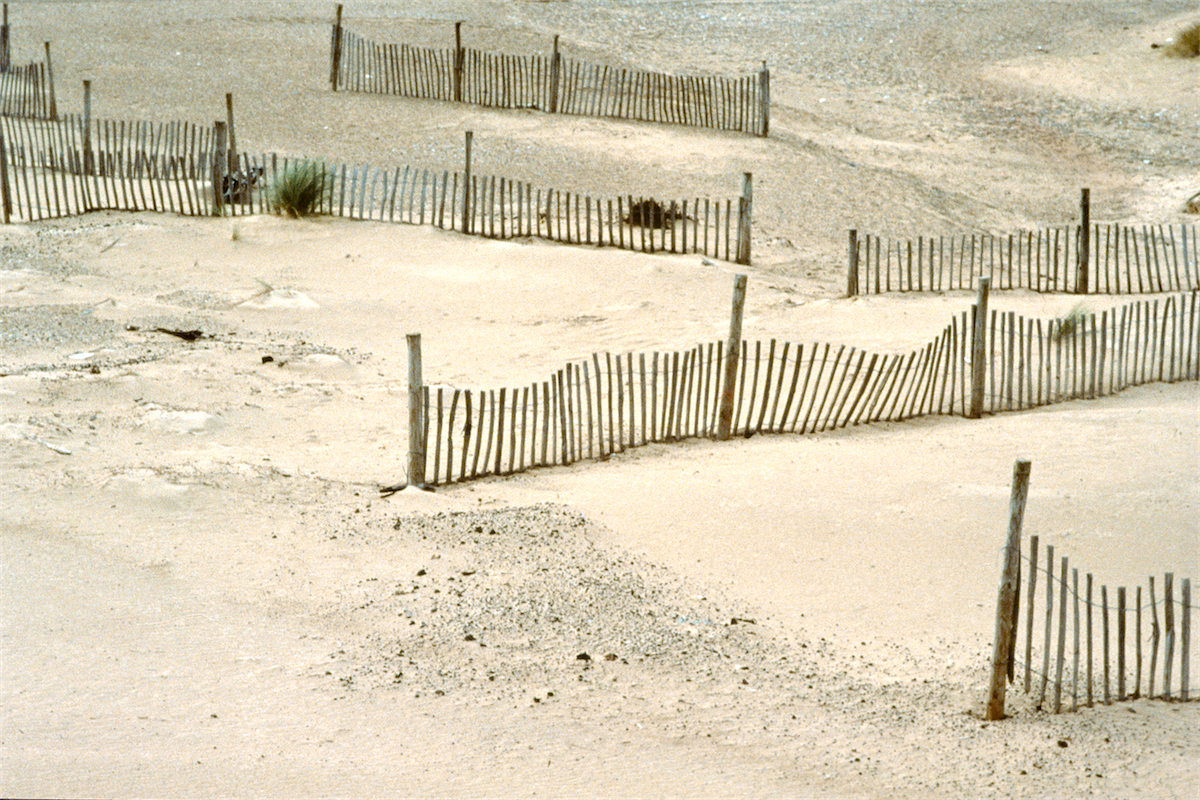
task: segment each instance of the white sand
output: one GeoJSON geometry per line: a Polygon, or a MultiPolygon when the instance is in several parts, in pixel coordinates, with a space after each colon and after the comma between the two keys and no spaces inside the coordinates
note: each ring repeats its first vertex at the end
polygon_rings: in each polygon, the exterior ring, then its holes
{"type": "MultiPolygon", "coordinates": [[[[1026,528],[1110,588],[1169,571],[1194,578],[1200,558],[1200,393],[1194,383],[1146,386],[1104,399],[970,421],[946,417],[827,433],[647,447],[608,460],[380,499],[378,487],[402,481],[406,442],[405,333],[421,332],[426,381],[468,387],[518,386],[591,351],[669,350],[724,336],[734,265],[523,241],[498,243],[415,227],[258,217],[235,221],[107,214],[0,230],[0,515],[2,627],[0,791],[7,796],[491,796],[929,798],[1200,796],[1198,706],[1140,701],[1050,716],[1019,695],[1002,723],[981,720],[1012,461],[1034,461],[1026,528]],[[193,344],[155,330],[205,330],[193,344]]],[[[512,29],[510,46],[529,50],[555,31],[586,50],[656,67],[739,70],[771,57],[776,105],[772,139],[328,93],[321,86],[330,7],[295,0],[239,6],[193,2],[13,5],[17,55],[53,39],[60,88],[95,80],[99,116],[206,119],[222,116],[224,91],[236,91],[241,141],[256,148],[453,168],[464,129],[476,131],[476,168],[594,192],[735,194],[742,171],[755,172],[756,230],[744,335],[902,351],[926,342],[971,295],[839,297],[846,227],[906,235],[1067,222],[1085,184],[1098,219],[1173,223],[1194,185],[1200,114],[1194,63],[1161,60],[1150,48],[1187,19],[1188,3],[988,6],[612,6],[594,2],[347,6],[350,23],[363,33],[439,42],[454,19],[512,29]]],[[[1076,298],[995,293],[993,306],[1049,318],[1071,309],[1076,298]]],[[[1122,298],[1088,298],[1097,310],[1122,298]]]]}

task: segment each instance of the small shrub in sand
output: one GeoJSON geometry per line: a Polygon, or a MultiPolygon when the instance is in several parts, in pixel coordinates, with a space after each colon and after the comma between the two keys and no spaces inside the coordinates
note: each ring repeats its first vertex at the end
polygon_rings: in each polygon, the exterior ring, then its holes
{"type": "Polygon", "coordinates": [[[304,161],[289,167],[276,178],[271,188],[271,206],[276,213],[283,213],[293,218],[318,214],[325,196],[327,185],[327,173],[324,165],[316,162],[304,161]]]}
{"type": "Polygon", "coordinates": [[[1200,21],[1197,21],[1179,31],[1172,42],[1164,48],[1165,54],[1171,57],[1182,58],[1193,58],[1200,57],[1200,21]]]}

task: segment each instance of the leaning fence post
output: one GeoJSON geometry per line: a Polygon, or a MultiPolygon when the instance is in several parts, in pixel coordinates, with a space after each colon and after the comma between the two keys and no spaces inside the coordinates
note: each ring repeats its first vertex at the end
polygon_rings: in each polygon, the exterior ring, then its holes
{"type": "Polygon", "coordinates": [[[6,225],[10,223],[12,210],[11,193],[8,172],[8,163],[6,143],[2,132],[0,132],[0,206],[2,206],[3,221],[6,225]]]}
{"type": "Polygon", "coordinates": [[[1014,634],[1016,621],[1013,616],[1017,586],[1017,579],[1020,551],[1021,531],[1028,490],[1031,462],[1027,460],[1017,460],[1014,465],[1013,480],[1011,493],[1009,529],[997,601],[992,661],[991,681],[986,712],[986,720],[998,720],[1004,718],[1008,654],[1014,634]]]}
{"type": "Polygon", "coordinates": [[[333,35],[331,62],[331,72],[330,76],[331,90],[336,92],[338,88],[340,65],[342,50],[342,21],[343,5],[339,3],[336,7],[336,11],[333,35]]]}
{"type": "Polygon", "coordinates": [[[967,418],[976,419],[981,418],[984,394],[984,384],[987,371],[987,363],[990,359],[990,354],[985,353],[988,297],[990,286],[990,277],[980,277],[977,301],[974,306],[973,338],[971,368],[972,372],[970,409],[967,418]]]}
{"type": "Polygon", "coordinates": [[[1076,293],[1086,295],[1089,291],[1090,219],[1090,188],[1082,188],[1081,193],[1081,228],[1077,260],[1076,293]]]}
{"type": "Polygon", "coordinates": [[[472,202],[471,163],[473,135],[473,131],[465,131],[464,177],[464,192],[461,233],[470,233],[472,218],[471,200],[472,202]]]}
{"type": "Polygon", "coordinates": [[[218,120],[214,122],[215,140],[215,150],[211,169],[212,175],[212,185],[214,201],[213,216],[221,216],[223,212],[224,199],[223,194],[226,160],[226,121],[218,120]]]}
{"type": "Polygon", "coordinates": [[[733,295],[729,337],[726,347],[725,372],[722,384],[717,439],[728,440],[731,434],[738,357],[741,347],[741,335],[743,311],[747,284],[747,276],[739,273],[735,278],[733,295]]]}
{"type": "Polygon", "coordinates": [[[849,232],[847,286],[847,297],[855,297],[858,293],[859,252],[857,230],[852,228],[849,232]]]}
{"type": "Polygon", "coordinates": [[[46,76],[48,92],[49,110],[49,118],[56,121],[58,119],[57,115],[56,98],[51,57],[51,43],[47,40],[44,44],[46,63],[46,76]]]}
{"type": "Polygon", "coordinates": [[[744,265],[750,265],[751,249],[752,188],[752,173],[744,173],[742,194],[739,200],[739,212],[737,236],[737,250],[736,263],[744,265]]]}
{"type": "Polygon", "coordinates": [[[424,396],[422,379],[421,334],[407,334],[409,372],[408,373],[409,440],[407,473],[409,485],[419,487],[424,485],[425,481],[426,442],[424,436],[424,396]]]}
{"type": "Polygon", "coordinates": [[[764,59],[762,69],[759,76],[760,84],[761,118],[761,131],[760,136],[767,137],[769,133],[770,105],[770,75],[767,63],[764,59]]]}
{"type": "Polygon", "coordinates": [[[461,29],[463,21],[455,22],[455,52],[453,78],[453,92],[455,102],[462,102],[462,79],[464,60],[464,51],[462,46],[461,29]]]}

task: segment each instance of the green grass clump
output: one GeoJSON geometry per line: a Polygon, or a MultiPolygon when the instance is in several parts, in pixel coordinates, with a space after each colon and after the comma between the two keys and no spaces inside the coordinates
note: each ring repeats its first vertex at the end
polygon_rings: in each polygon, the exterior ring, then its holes
{"type": "Polygon", "coordinates": [[[327,173],[324,164],[308,161],[304,161],[288,167],[276,179],[271,188],[271,206],[276,213],[283,213],[292,218],[314,215],[319,212],[324,200],[328,183],[327,173]]]}
{"type": "Polygon", "coordinates": [[[1193,58],[1200,57],[1200,20],[1178,31],[1172,43],[1163,48],[1168,56],[1180,58],[1193,58]]]}

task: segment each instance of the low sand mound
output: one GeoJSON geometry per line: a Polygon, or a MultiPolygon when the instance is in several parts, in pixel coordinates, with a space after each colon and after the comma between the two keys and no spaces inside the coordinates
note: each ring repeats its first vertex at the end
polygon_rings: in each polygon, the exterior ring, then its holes
{"type": "Polygon", "coordinates": [[[290,309],[315,309],[321,306],[299,290],[269,288],[268,289],[240,303],[241,307],[267,310],[290,309]]]}
{"type": "Polygon", "coordinates": [[[330,613],[362,635],[360,650],[336,655],[344,684],[400,685],[418,695],[468,693],[473,696],[561,696],[598,681],[707,685],[723,693],[762,689],[763,673],[795,668],[797,659],[786,654],[784,645],[767,635],[744,609],[689,592],[666,571],[624,554],[608,553],[593,542],[594,525],[581,515],[559,506],[541,505],[497,510],[413,515],[396,519],[392,547],[421,554],[421,566],[409,574],[369,577],[345,589],[330,613]]]}

